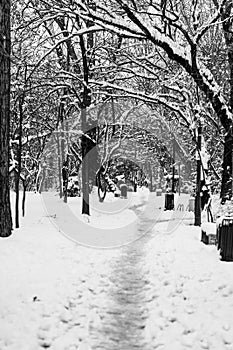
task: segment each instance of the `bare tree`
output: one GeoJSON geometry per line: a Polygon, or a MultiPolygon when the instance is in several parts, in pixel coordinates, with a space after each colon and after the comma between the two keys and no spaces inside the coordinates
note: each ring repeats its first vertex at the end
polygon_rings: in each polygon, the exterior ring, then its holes
{"type": "MultiPolygon", "coordinates": [[[[99,1],[95,9],[89,7],[83,2],[78,2],[79,10],[79,15],[85,19],[89,18],[94,22],[96,26],[119,35],[124,38],[131,38],[138,42],[147,41],[160,50],[164,58],[177,63],[187,75],[190,78],[194,81],[205,98],[207,104],[209,101],[213,111],[218,118],[225,132],[225,142],[222,184],[222,197],[232,197],[231,177],[232,167],[232,139],[231,135],[232,123],[232,107],[228,97],[223,91],[222,87],[216,80],[214,72],[210,70],[205,57],[202,56],[201,48],[205,40],[206,34],[214,28],[224,23],[225,37],[229,39],[227,43],[229,62],[231,62],[231,38],[229,36],[232,20],[231,14],[232,2],[227,0],[205,1],[201,0],[191,1],[179,0],[181,1],[133,1],[116,0],[105,3],[103,7],[99,1]]],[[[228,80],[229,73],[228,71],[225,76],[228,80]]]]}
{"type": "Polygon", "coordinates": [[[10,37],[10,0],[2,0],[0,3],[0,237],[6,237],[10,235],[12,231],[12,226],[9,191],[9,136],[10,114],[10,52],[11,48],[10,37]]]}

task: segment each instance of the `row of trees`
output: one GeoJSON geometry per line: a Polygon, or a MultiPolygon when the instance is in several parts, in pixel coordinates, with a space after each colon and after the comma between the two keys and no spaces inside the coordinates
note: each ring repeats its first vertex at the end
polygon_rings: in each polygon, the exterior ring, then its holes
{"type": "Polygon", "coordinates": [[[0,32],[1,58],[0,65],[1,101],[0,123],[1,129],[0,168],[0,200],[1,236],[8,236],[11,231],[9,204],[8,173],[10,156],[10,169],[16,173],[16,189],[18,194],[20,178],[26,186],[35,183],[41,170],[41,163],[43,152],[49,137],[54,130],[76,120],[78,127],[82,132],[80,147],[80,155],[85,161],[82,166],[83,188],[83,213],[89,213],[88,185],[88,161],[89,145],[85,133],[93,122],[103,123],[108,120],[123,123],[137,123],[140,127],[153,125],[154,131],[163,134],[163,130],[168,130],[172,138],[177,137],[182,147],[194,156],[195,141],[195,131],[202,117],[205,123],[204,134],[211,159],[211,164],[217,177],[222,175],[221,198],[232,197],[232,145],[233,71],[232,2],[228,0],[153,0],[119,0],[103,1],[55,0],[47,1],[27,0],[11,1],[11,107],[9,106],[10,52],[10,15],[9,1],[3,1],[0,19],[0,32]],[[145,113],[135,113],[141,108],[145,113]],[[112,101],[115,101],[115,109],[112,109],[112,101]],[[11,111],[11,124],[9,124],[9,115],[11,111]],[[9,143],[12,149],[9,154],[9,143]],[[159,125],[159,131],[154,130],[159,125]]]}

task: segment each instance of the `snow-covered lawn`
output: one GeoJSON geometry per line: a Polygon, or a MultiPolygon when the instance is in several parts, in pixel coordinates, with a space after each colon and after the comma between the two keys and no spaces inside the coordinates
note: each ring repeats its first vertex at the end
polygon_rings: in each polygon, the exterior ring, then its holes
{"type": "MultiPolygon", "coordinates": [[[[35,350],[48,347],[54,350],[88,349],[91,345],[90,334],[90,324],[100,331],[105,319],[103,315],[109,296],[112,278],[112,262],[120,258],[124,247],[112,249],[98,249],[82,246],[60,233],[50,213],[46,211],[40,195],[29,193],[27,201],[27,216],[21,220],[21,228],[14,231],[11,237],[0,240],[0,268],[1,274],[0,297],[0,350],[35,350]]],[[[220,262],[216,246],[206,246],[200,242],[201,233],[199,228],[190,225],[191,214],[186,212],[187,218],[182,222],[180,213],[165,212],[161,211],[160,216],[148,238],[144,238],[128,246],[127,251],[130,258],[130,249],[137,245],[138,249],[142,246],[144,256],[141,268],[147,280],[145,309],[148,309],[148,316],[144,321],[144,334],[146,342],[154,349],[178,350],[187,349],[233,349],[233,328],[232,324],[233,302],[233,284],[232,263],[220,262]],[[165,220],[172,217],[170,223],[165,220]]],[[[105,213],[98,208],[98,203],[89,224],[95,227],[108,229],[110,222],[117,227],[134,222],[145,204],[147,193],[133,194],[129,207],[121,211],[117,209],[114,215],[106,212],[111,206],[106,207],[105,213]]],[[[87,220],[75,211],[81,199],[73,198],[68,207],[78,215],[80,220],[87,220]]],[[[109,196],[108,202],[115,201],[109,196]]]]}
{"type": "Polygon", "coordinates": [[[146,257],[149,279],[153,286],[149,291],[151,300],[150,305],[150,317],[147,321],[148,337],[156,335],[156,341],[166,345],[163,349],[183,349],[187,348],[196,349],[233,349],[233,328],[232,323],[233,301],[233,284],[232,263],[220,262],[215,246],[206,246],[200,242],[200,229],[181,225],[176,231],[169,235],[157,234],[148,244],[146,257]]]}

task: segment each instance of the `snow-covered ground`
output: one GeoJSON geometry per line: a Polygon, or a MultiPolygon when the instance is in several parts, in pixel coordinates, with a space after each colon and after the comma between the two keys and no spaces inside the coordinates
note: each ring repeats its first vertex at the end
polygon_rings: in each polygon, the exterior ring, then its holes
{"type": "MultiPolygon", "coordinates": [[[[140,217],[142,222],[129,228],[141,231],[139,236],[131,236],[139,239],[124,247],[109,249],[99,249],[82,246],[59,231],[59,221],[55,221],[60,210],[54,207],[55,213],[53,218],[42,196],[32,193],[28,194],[26,217],[21,219],[21,228],[14,231],[11,237],[0,240],[0,267],[1,275],[0,298],[0,350],[34,350],[48,348],[56,350],[119,349],[130,350],[137,347],[128,345],[136,341],[135,334],[129,339],[121,332],[118,340],[115,327],[120,327],[121,323],[135,326],[135,333],[140,332],[142,343],[141,350],[162,349],[171,350],[196,349],[233,349],[233,329],[232,322],[233,300],[233,284],[232,263],[220,262],[216,246],[206,246],[200,242],[200,229],[190,225],[193,213],[171,212],[164,212],[162,198],[154,208],[157,216],[152,231],[148,231],[147,220],[151,221],[153,213],[152,205],[143,212],[149,194],[145,191],[133,194],[127,205],[122,198],[114,208],[114,214],[106,211],[113,210],[108,204],[103,211],[93,199],[92,205],[96,207],[88,224],[79,213],[80,199],[70,199],[69,207],[85,225],[92,225],[93,228],[110,230],[110,223],[117,228],[133,223],[140,217]],[[117,206],[124,202],[125,207],[121,210],[117,206]],[[139,317],[144,310],[146,317],[139,317]],[[127,346],[120,343],[128,340],[127,346]],[[135,314],[135,325],[131,314],[135,314]],[[103,344],[108,341],[107,346],[95,344],[103,344]],[[131,301],[135,302],[130,310],[131,301]],[[102,331],[107,328],[107,335],[102,331]]],[[[116,200],[110,197],[106,200],[112,203],[116,200]]]]}

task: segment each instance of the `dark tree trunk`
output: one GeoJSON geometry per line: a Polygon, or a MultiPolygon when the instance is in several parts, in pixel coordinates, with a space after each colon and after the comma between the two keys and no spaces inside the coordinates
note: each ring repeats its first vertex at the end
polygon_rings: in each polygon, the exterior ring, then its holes
{"type": "MultiPolygon", "coordinates": [[[[62,166],[65,160],[65,141],[64,136],[65,138],[64,125],[64,112],[65,114],[64,107],[64,101],[62,101],[60,102],[59,111],[59,118],[61,129],[60,133],[59,131],[60,141],[60,150],[61,160],[61,164],[62,166]]],[[[65,90],[64,93],[65,95],[65,90]]]]}
{"type": "MultiPolygon", "coordinates": [[[[61,127],[61,132],[59,133],[60,137],[60,148],[61,162],[62,168],[66,162],[67,164],[67,178],[65,182],[64,183],[64,178],[63,181],[62,194],[64,202],[65,203],[67,203],[67,196],[68,176],[68,157],[67,160],[65,155],[66,151],[66,143],[68,132],[66,132],[65,127],[67,128],[67,121],[65,118],[65,100],[63,96],[68,94],[67,89],[64,89],[63,93],[59,107],[59,119],[61,127]]],[[[69,70],[69,65],[67,68],[68,72],[69,70]]],[[[67,144],[68,146],[68,141],[67,144]]]]}
{"type": "Polygon", "coordinates": [[[151,193],[153,190],[153,174],[150,162],[149,164],[149,171],[150,183],[149,188],[151,193]]]}
{"type": "MultiPolygon", "coordinates": [[[[89,196],[89,175],[88,146],[87,137],[83,134],[81,139],[82,155],[82,190],[83,194],[82,209],[82,214],[90,215],[89,196]]],[[[88,93],[89,95],[88,83],[89,73],[87,57],[87,52],[83,36],[80,36],[80,46],[82,54],[83,68],[83,76],[85,84],[83,88],[83,94],[81,104],[81,124],[82,132],[85,133],[87,132],[87,121],[86,108],[90,105],[90,101],[88,101],[88,93]]]]}
{"type": "Polygon", "coordinates": [[[10,50],[11,46],[10,39],[10,0],[2,0],[0,3],[0,237],[8,237],[12,232],[12,224],[10,204],[9,177],[9,136],[10,114],[10,50]]]}
{"type": "Polygon", "coordinates": [[[20,184],[19,172],[16,173],[15,181],[16,179],[15,184],[15,191],[16,195],[15,200],[15,228],[19,228],[19,182],[20,184]]]}
{"type": "Polygon", "coordinates": [[[65,162],[63,162],[62,172],[63,188],[63,197],[64,203],[67,203],[67,190],[68,186],[69,172],[69,159],[68,154],[65,162]]]}
{"type": "Polygon", "coordinates": [[[22,99],[20,96],[19,101],[19,123],[18,142],[19,140],[17,155],[18,167],[16,175],[15,191],[16,191],[15,211],[15,227],[18,228],[19,228],[19,202],[20,182],[21,171],[22,145],[22,133],[23,113],[23,104],[24,100],[23,96],[22,99]]]}
{"type": "Polygon", "coordinates": [[[222,169],[223,167],[222,178],[221,194],[220,197],[222,198],[223,202],[227,199],[230,199],[232,196],[232,138],[231,131],[230,131],[226,134],[225,138],[224,149],[223,160],[222,169]]]}
{"type": "Polygon", "coordinates": [[[173,158],[172,173],[172,193],[176,192],[175,191],[175,164],[176,160],[175,159],[176,154],[175,150],[176,152],[175,145],[175,141],[173,137],[173,158]]]}
{"type": "Polygon", "coordinates": [[[27,185],[25,179],[23,182],[23,190],[22,205],[22,215],[24,218],[25,214],[25,209],[26,195],[27,185]]]}
{"type": "MultiPolygon", "coordinates": [[[[88,146],[87,137],[84,135],[82,135],[82,190],[83,194],[82,209],[82,214],[85,214],[90,215],[89,196],[89,161],[88,146]]],[[[86,107],[82,107],[81,111],[82,129],[84,133],[86,130],[86,107]]]]}
{"type": "Polygon", "coordinates": [[[61,167],[62,169],[61,155],[60,138],[60,133],[58,132],[56,136],[57,138],[57,144],[58,160],[58,168],[59,184],[59,195],[61,199],[63,194],[62,183],[62,174],[61,167]]]}
{"type": "MultiPolygon", "coordinates": [[[[232,122],[229,127],[225,136],[224,152],[223,157],[223,161],[222,168],[223,168],[222,177],[221,196],[223,203],[227,199],[232,198],[232,159],[233,155],[232,122]]],[[[225,4],[224,10],[222,14],[223,26],[224,33],[226,45],[227,47],[228,61],[230,73],[230,107],[231,113],[233,110],[233,43],[232,24],[232,20],[231,13],[233,5],[231,0],[227,0],[225,4]]]]}
{"type": "Polygon", "coordinates": [[[202,172],[201,164],[201,160],[199,152],[201,151],[202,133],[202,128],[200,125],[198,128],[197,143],[198,157],[196,167],[196,186],[195,205],[195,218],[194,225],[196,226],[200,226],[201,224],[201,195],[200,197],[201,191],[201,170],[202,172]]]}

